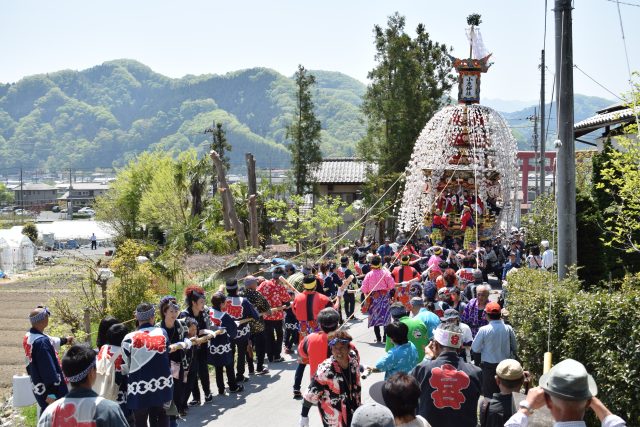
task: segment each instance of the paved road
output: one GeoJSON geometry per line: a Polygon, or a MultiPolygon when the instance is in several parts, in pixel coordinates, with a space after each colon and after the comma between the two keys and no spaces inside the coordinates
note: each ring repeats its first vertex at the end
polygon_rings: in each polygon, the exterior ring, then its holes
{"type": "MultiPolygon", "coordinates": [[[[179,422],[178,426],[189,427],[215,425],[251,427],[256,426],[265,427],[297,426],[302,402],[293,399],[292,390],[295,370],[297,365],[294,358],[285,355],[286,361],[281,363],[273,363],[269,365],[270,373],[264,376],[252,376],[249,382],[245,383],[245,391],[239,395],[215,396],[213,402],[189,410],[186,421],[179,422]]],[[[383,344],[373,344],[373,329],[368,329],[362,315],[358,314],[360,319],[349,323],[349,332],[352,336],[361,356],[361,364],[371,365],[384,354],[383,344]]],[[[374,374],[362,381],[364,402],[369,399],[368,387],[375,382],[383,379],[383,374],[374,374]]],[[[322,425],[317,408],[313,407],[310,413],[310,427],[318,427],[322,425]]],[[[307,367],[302,386],[304,391],[309,383],[309,371],[307,367]]],[[[212,389],[215,389],[215,380],[212,374],[212,389]]]]}

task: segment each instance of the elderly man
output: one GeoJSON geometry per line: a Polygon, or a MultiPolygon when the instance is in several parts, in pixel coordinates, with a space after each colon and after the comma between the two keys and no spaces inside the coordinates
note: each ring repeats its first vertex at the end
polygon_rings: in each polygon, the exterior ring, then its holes
{"type": "Polygon", "coordinates": [[[554,256],[554,252],[549,246],[549,241],[544,240],[540,243],[544,251],[542,255],[542,268],[548,271],[552,269],[555,263],[554,256]]]}
{"type": "Polygon", "coordinates": [[[414,297],[410,300],[411,310],[411,316],[415,319],[419,320],[426,326],[427,330],[427,334],[428,340],[433,339],[433,331],[437,328],[440,323],[440,318],[434,313],[428,310],[424,306],[424,300],[420,297],[414,297]]]}
{"type": "Polygon", "coordinates": [[[481,389],[482,379],[482,372],[479,368],[460,359],[457,353],[462,344],[463,338],[461,329],[455,324],[441,324],[434,332],[434,339],[429,345],[426,356],[433,356],[433,360],[428,360],[418,365],[412,372],[418,383],[421,391],[417,413],[425,418],[432,427],[477,427],[477,407],[481,389]]]}
{"type": "Polygon", "coordinates": [[[505,423],[505,427],[528,427],[528,418],[535,410],[547,405],[555,421],[554,426],[564,425],[574,427],[587,426],[583,420],[587,409],[591,408],[604,427],[619,427],[626,426],[625,421],[610,412],[596,396],[597,392],[597,386],[592,376],[588,374],[584,366],[579,362],[572,359],[566,359],[555,366],[540,378],[539,387],[530,389],[525,400],[521,401],[519,405],[520,409],[505,423]]]}
{"type": "Polygon", "coordinates": [[[483,395],[487,398],[491,398],[494,393],[499,393],[499,389],[494,379],[497,367],[500,362],[506,359],[513,358],[517,351],[517,345],[514,331],[510,325],[506,325],[501,318],[501,308],[498,303],[492,302],[486,305],[485,309],[486,315],[489,320],[489,324],[481,327],[475,337],[471,348],[474,353],[481,354],[481,366],[483,373],[483,395]]]}
{"type": "Polygon", "coordinates": [[[37,402],[43,412],[49,404],[67,394],[68,390],[59,361],[57,352],[62,344],[73,344],[73,337],[51,337],[43,333],[49,322],[50,311],[45,307],[39,306],[30,312],[29,319],[32,327],[23,338],[23,344],[27,366],[27,372],[31,379],[33,391],[37,402]]]}

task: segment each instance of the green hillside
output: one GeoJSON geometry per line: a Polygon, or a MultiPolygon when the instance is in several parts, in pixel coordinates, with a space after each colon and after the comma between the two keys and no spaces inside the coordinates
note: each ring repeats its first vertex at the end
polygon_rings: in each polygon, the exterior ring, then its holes
{"type": "MultiPolygon", "coordinates": [[[[202,132],[216,120],[224,123],[228,138],[233,147],[230,157],[233,170],[244,166],[244,152],[251,152],[256,156],[258,167],[280,168],[289,166],[289,154],[285,146],[285,128],[290,122],[294,107],[294,81],[270,69],[256,68],[220,75],[186,76],[180,79],[172,79],[154,72],[149,67],[132,60],[116,60],[82,71],[65,70],[53,73],[26,77],[14,84],[0,85],[0,169],[19,166],[48,169],[108,167],[121,164],[144,150],[157,148],[172,152],[179,152],[195,146],[201,153],[208,149],[209,137],[202,132]]],[[[353,155],[356,141],[365,133],[359,106],[366,86],[340,72],[312,71],[317,80],[314,96],[318,116],[322,123],[322,150],[325,155],[353,155]]]]}

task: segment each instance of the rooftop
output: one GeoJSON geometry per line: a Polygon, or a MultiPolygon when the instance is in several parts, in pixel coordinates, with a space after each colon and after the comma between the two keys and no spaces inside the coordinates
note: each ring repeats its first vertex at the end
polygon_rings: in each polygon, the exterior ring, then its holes
{"type": "MultiPolygon", "coordinates": [[[[52,186],[42,183],[23,183],[22,188],[23,191],[47,191],[56,190],[56,188],[52,186]]],[[[11,188],[15,191],[19,191],[21,190],[21,186],[19,184],[11,188]]]]}
{"type": "Polygon", "coordinates": [[[319,184],[357,184],[364,183],[366,179],[367,170],[377,171],[377,165],[369,163],[362,159],[350,157],[338,157],[334,158],[325,158],[320,164],[317,170],[312,173],[311,180],[319,184]]]}
{"type": "Polygon", "coordinates": [[[629,122],[635,119],[635,114],[640,114],[640,108],[633,109],[622,104],[618,104],[598,111],[596,115],[574,124],[575,138],[580,137],[594,131],[605,127],[629,122]]]}
{"type": "MultiPolygon", "coordinates": [[[[109,188],[109,184],[100,182],[77,182],[72,184],[73,190],[104,190],[109,188]]],[[[56,185],[56,188],[63,190],[69,190],[69,183],[61,183],[56,185]]]]}

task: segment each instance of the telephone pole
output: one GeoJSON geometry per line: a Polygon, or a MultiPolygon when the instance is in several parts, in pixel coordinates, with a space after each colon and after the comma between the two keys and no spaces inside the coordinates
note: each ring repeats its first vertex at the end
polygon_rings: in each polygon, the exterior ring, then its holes
{"type": "Polygon", "coordinates": [[[566,278],[569,267],[577,263],[576,205],[574,119],[573,65],[572,38],[572,0],[555,0],[555,7],[556,77],[556,96],[558,131],[558,138],[555,143],[557,151],[557,192],[556,196],[558,229],[558,274],[560,278],[566,278]]]}
{"type": "Polygon", "coordinates": [[[540,113],[540,181],[539,189],[541,195],[545,193],[546,175],[545,162],[546,140],[545,117],[545,107],[546,109],[545,100],[545,51],[544,48],[541,52],[541,89],[540,96],[541,100],[540,113]]]}
{"type": "Polygon", "coordinates": [[[527,117],[528,120],[533,122],[534,125],[532,137],[532,141],[534,150],[534,172],[535,190],[536,198],[539,194],[538,173],[538,124],[537,126],[538,120],[537,110],[535,107],[533,116],[527,117]]]}

